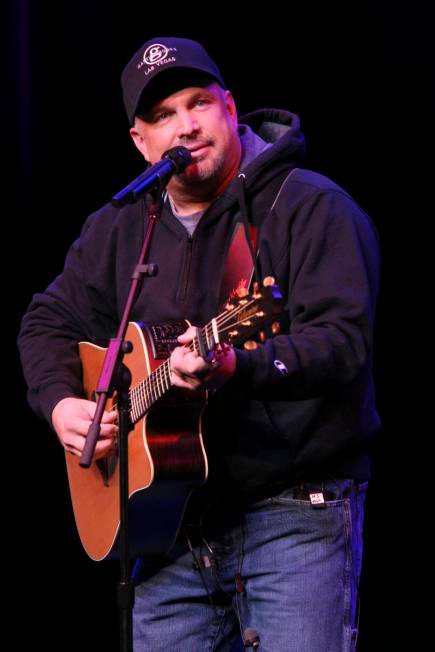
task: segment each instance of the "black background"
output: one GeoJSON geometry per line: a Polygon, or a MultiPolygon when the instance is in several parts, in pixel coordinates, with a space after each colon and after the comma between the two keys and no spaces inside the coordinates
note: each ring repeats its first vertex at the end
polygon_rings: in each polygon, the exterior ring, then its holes
{"type": "Polygon", "coordinates": [[[241,114],[263,106],[286,108],[300,115],[308,146],[308,166],[334,179],[354,196],[376,222],[381,238],[383,265],[375,347],[375,379],[383,427],[372,447],[373,477],[367,501],[359,651],[393,649],[418,627],[420,604],[413,582],[422,572],[419,518],[415,513],[416,496],[422,496],[419,484],[421,445],[419,374],[413,369],[409,338],[418,339],[413,318],[419,304],[408,271],[419,267],[417,240],[426,236],[415,202],[420,186],[412,172],[418,167],[417,142],[424,140],[430,70],[426,33],[427,17],[358,3],[346,10],[309,4],[304,8],[241,5],[239,9],[221,3],[211,6],[188,4],[176,10],[162,3],[146,10],[146,3],[125,2],[122,9],[91,1],[56,5],[19,0],[10,7],[5,39],[9,46],[6,70],[11,90],[3,108],[10,109],[3,122],[10,148],[3,191],[4,229],[3,257],[9,256],[4,287],[13,290],[6,306],[12,306],[12,344],[6,344],[15,385],[11,427],[5,432],[12,443],[12,479],[5,494],[5,519],[12,583],[17,589],[17,603],[11,602],[11,615],[18,619],[12,635],[24,650],[32,645],[85,650],[117,650],[117,619],[114,590],[119,571],[115,562],[92,563],[81,548],[73,520],[62,452],[53,433],[32,414],[25,401],[25,386],[13,345],[22,315],[34,292],[42,290],[60,270],[69,244],[79,233],[83,220],[142,170],[142,160],[131,143],[121,99],[119,75],[128,58],[149,38],[160,35],[186,36],[201,41],[217,61],[228,86],[233,92],[241,114]]]}

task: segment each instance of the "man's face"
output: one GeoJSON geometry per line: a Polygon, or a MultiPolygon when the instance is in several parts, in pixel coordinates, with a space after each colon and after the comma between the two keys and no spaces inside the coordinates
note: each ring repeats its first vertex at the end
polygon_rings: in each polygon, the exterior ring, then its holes
{"type": "Polygon", "coordinates": [[[191,151],[193,162],[181,175],[172,178],[171,185],[185,188],[198,188],[202,183],[209,189],[214,187],[219,188],[238,166],[240,161],[240,143],[237,130],[237,116],[234,101],[229,91],[225,91],[216,82],[204,87],[187,87],[172,94],[157,103],[141,118],[136,117],[134,126],[131,130],[132,139],[147,161],[153,164],[160,160],[164,152],[173,147],[183,145],[191,151]]]}

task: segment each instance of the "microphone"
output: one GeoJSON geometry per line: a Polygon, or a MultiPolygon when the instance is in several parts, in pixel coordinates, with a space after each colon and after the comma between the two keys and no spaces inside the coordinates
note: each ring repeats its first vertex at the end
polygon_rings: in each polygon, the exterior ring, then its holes
{"type": "Polygon", "coordinates": [[[112,197],[111,203],[114,207],[119,208],[127,204],[131,204],[137,202],[145,193],[158,188],[163,188],[174,174],[179,174],[184,171],[186,167],[192,163],[192,157],[190,152],[186,147],[180,146],[166,151],[159,162],[150,167],[122,190],[112,197]]]}
{"type": "Polygon", "coordinates": [[[243,638],[244,648],[250,648],[252,647],[255,651],[259,647],[260,641],[259,635],[255,629],[251,627],[249,627],[243,631],[243,638]]]}

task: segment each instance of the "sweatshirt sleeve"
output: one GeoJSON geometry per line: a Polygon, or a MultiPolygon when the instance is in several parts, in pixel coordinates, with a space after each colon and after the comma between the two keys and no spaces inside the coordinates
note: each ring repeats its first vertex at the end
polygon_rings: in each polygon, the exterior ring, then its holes
{"type": "Polygon", "coordinates": [[[343,192],[329,190],[312,193],[290,218],[285,215],[285,206],[279,207],[274,217],[278,225],[283,224],[280,243],[265,243],[271,250],[276,249],[280,252],[277,260],[275,252],[272,257],[276,262],[277,274],[288,291],[285,307],[289,320],[288,333],[276,335],[254,350],[237,350],[237,367],[232,383],[245,388],[256,398],[264,399],[303,400],[318,396],[334,386],[351,383],[369,362],[371,354],[374,315],[379,273],[379,252],[376,231],[371,221],[353,200],[343,192]]]}
{"type": "Polygon", "coordinates": [[[25,378],[28,385],[28,400],[33,410],[40,416],[46,418],[50,423],[52,410],[58,401],[68,396],[82,396],[81,371],[78,353],[78,341],[103,339],[111,335],[103,327],[104,319],[109,321],[109,326],[114,323],[112,299],[109,295],[103,295],[92,282],[92,269],[97,270],[103,253],[98,248],[98,234],[100,227],[94,215],[90,217],[84,226],[79,239],[74,242],[67,255],[63,272],[52,282],[44,292],[34,296],[22,322],[18,343],[25,378]]]}

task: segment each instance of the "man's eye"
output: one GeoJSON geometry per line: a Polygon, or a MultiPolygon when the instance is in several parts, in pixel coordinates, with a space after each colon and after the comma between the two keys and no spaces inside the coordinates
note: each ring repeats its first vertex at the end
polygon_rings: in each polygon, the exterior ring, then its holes
{"type": "Polygon", "coordinates": [[[168,112],[164,112],[157,114],[154,118],[154,122],[158,122],[162,121],[170,116],[170,113],[168,112]]]}

